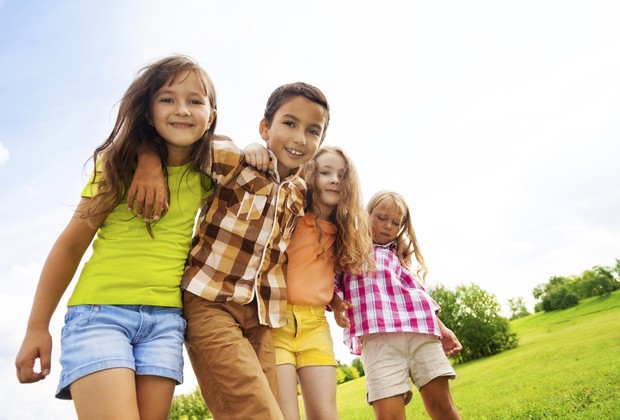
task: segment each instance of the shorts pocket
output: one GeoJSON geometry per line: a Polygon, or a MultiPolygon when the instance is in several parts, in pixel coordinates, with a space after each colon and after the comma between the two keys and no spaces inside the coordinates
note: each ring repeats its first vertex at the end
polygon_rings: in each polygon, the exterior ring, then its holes
{"type": "Polygon", "coordinates": [[[67,308],[67,312],[64,319],[66,324],[63,326],[61,334],[64,336],[73,332],[80,328],[85,326],[92,322],[96,312],[96,305],[79,305],[75,306],[70,306],[67,308]]]}

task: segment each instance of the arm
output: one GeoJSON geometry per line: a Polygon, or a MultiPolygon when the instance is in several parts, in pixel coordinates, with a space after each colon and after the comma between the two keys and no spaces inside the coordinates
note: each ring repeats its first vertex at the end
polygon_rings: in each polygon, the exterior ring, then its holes
{"type": "Polygon", "coordinates": [[[274,170],[273,162],[267,148],[265,148],[262,144],[258,143],[252,143],[244,148],[244,153],[246,161],[249,165],[254,167],[260,171],[265,172],[269,169],[274,170]]]}
{"type": "Polygon", "coordinates": [[[445,326],[438,317],[437,320],[442,336],[440,340],[446,356],[455,356],[459,354],[462,349],[462,346],[455,334],[451,330],[445,326]]]}
{"type": "Polygon", "coordinates": [[[329,306],[333,312],[335,320],[338,326],[342,328],[350,328],[350,322],[346,314],[349,309],[353,307],[353,306],[350,302],[343,300],[335,293],[334,293],[333,297],[329,304],[329,306]]]}
{"type": "Polygon", "coordinates": [[[163,210],[169,208],[168,197],[168,193],[160,157],[152,148],[143,142],[138,151],[138,160],[136,169],[127,196],[129,212],[133,211],[134,201],[136,206],[136,212],[139,217],[145,216],[145,221],[149,221],[152,214],[154,220],[158,220],[163,210]]]}
{"type": "Polygon", "coordinates": [[[52,340],[49,331],[49,324],[52,316],[61,298],[73,277],[84,253],[90,244],[103,218],[98,222],[78,217],[78,212],[85,207],[89,199],[83,197],[76,212],[52,248],[43,267],[35,295],[25,336],[15,361],[17,377],[21,383],[32,383],[43,379],[50,373],[52,340]],[[40,359],[41,372],[34,372],[34,366],[36,358],[40,359]]]}

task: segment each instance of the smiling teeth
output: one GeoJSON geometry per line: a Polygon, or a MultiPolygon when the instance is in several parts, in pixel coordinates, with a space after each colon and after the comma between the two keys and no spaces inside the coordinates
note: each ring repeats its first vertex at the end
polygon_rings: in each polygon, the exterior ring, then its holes
{"type": "Polygon", "coordinates": [[[299,156],[302,156],[303,154],[302,152],[295,150],[287,148],[285,149],[292,154],[299,156]]]}

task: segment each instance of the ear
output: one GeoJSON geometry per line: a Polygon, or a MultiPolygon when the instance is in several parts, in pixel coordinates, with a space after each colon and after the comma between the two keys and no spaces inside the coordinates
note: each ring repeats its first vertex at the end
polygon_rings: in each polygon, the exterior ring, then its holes
{"type": "Polygon", "coordinates": [[[212,110],[212,111],[207,123],[207,131],[211,126],[212,124],[215,119],[217,114],[216,110],[212,110]]]}
{"type": "Polygon", "coordinates": [[[264,117],[260,122],[259,127],[259,131],[260,135],[263,140],[268,141],[269,139],[269,127],[264,117]]]}

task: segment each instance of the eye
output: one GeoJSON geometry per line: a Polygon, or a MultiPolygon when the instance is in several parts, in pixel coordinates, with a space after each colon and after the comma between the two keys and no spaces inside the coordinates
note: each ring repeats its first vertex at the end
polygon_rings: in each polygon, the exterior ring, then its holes
{"type": "Polygon", "coordinates": [[[318,137],[319,135],[320,137],[320,131],[315,129],[310,129],[309,132],[313,135],[318,137]]]}
{"type": "Polygon", "coordinates": [[[190,104],[197,105],[204,105],[204,102],[200,100],[192,100],[191,99],[190,104]]]}
{"type": "Polygon", "coordinates": [[[171,98],[167,98],[163,97],[165,98],[160,98],[159,102],[170,103],[174,102],[173,101],[171,98]]]}
{"type": "Polygon", "coordinates": [[[284,121],[283,124],[288,126],[291,127],[295,127],[295,123],[291,121],[284,121]]]}

